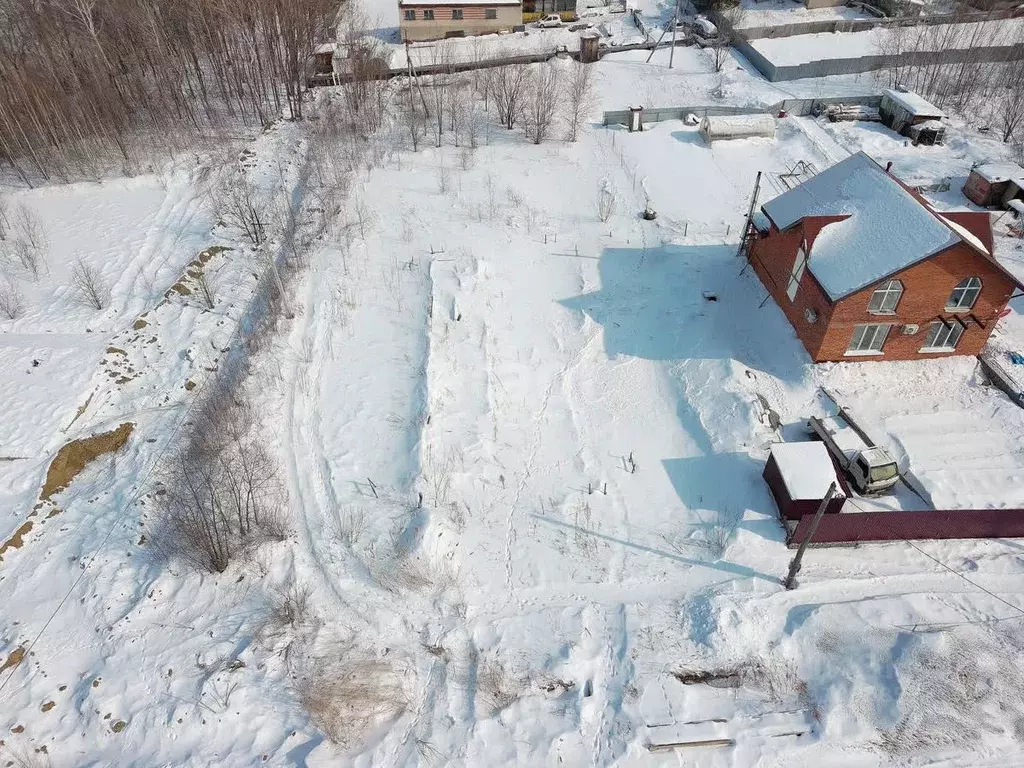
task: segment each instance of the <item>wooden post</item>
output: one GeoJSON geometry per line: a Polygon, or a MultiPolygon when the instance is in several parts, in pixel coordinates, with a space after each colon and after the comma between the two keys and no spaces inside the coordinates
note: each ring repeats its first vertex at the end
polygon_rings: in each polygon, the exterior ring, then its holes
{"type": "Polygon", "coordinates": [[[802,558],[807,547],[812,538],[829,503],[836,493],[836,484],[834,480],[830,485],[826,495],[816,512],[812,521],[806,537],[801,543],[795,556],[791,562],[787,577],[784,582],[784,586],[788,590],[795,588],[796,584],[795,578],[801,567],[802,558]]]}

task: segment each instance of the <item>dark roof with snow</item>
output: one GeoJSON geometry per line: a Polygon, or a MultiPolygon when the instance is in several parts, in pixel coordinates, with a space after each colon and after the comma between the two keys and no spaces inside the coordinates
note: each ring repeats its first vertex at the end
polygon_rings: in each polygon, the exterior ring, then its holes
{"type": "Polygon", "coordinates": [[[808,219],[815,219],[818,230],[811,245],[807,266],[832,300],[837,300],[960,243],[965,243],[1000,269],[984,242],[959,222],[938,213],[861,151],[762,205],[762,210],[779,230],[785,231],[808,219]]]}

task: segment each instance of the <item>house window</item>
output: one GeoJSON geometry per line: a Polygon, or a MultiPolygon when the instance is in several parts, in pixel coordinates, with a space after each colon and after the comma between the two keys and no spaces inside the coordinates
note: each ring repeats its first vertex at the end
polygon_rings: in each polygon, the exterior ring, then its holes
{"type": "Polygon", "coordinates": [[[496,9],[485,9],[485,19],[490,20],[497,20],[497,13],[496,9]]]}
{"type": "Polygon", "coordinates": [[[890,328],[890,324],[857,324],[855,328],[846,354],[870,354],[881,353],[886,338],[890,328]]]}
{"type": "Polygon", "coordinates": [[[434,21],[434,10],[429,9],[423,11],[423,19],[429,21],[434,21]]]}
{"type": "Polygon", "coordinates": [[[416,14],[415,10],[405,10],[404,17],[406,21],[412,21],[416,19],[416,14]]]}
{"type": "Polygon", "coordinates": [[[930,329],[922,351],[941,351],[954,350],[964,330],[964,326],[958,321],[955,320],[947,324],[944,320],[931,323],[930,329]]]}
{"type": "Polygon", "coordinates": [[[894,313],[903,291],[903,287],[899,280],[890,280],[877,288],[873,293],[868,305],[868,312],[875,314],[890,314],[894,313]]]}
{"type": "Polygon", "coordinates": [[[452,20],[463,20],[463,9],[452,9],[452,20]]]}
{"type": "Polygon", "coordinates": [[[798,251],[791,274],[787,288],[787,294],[791,302],[794,301],[797,293],[800,281],[806,268],[807,258],[806,249],[801,245],[798,251]]]}
{"type": "Polygon", "coordinates": [[[963,280],[955,287],[946,305],[947,311],[966,310],[972,308],[977,299],[981,289],[982,284],[980,279],[976,277],[971,277],[963,280]]]}

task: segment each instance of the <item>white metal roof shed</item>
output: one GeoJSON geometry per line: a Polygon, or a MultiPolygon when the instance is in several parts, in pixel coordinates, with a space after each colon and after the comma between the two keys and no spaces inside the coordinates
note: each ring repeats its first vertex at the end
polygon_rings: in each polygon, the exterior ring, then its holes
{"type": "Polygon", "coordinates": [[[836,482],[837,495],[843,495],[832,460],[824,443],[818,441],[773,443],[770,452],[775,461],[784,484],[792,500],[817,500],[825,497],[831,483],[836,482]]]}
{"type": "Polygon", "coordinates": [[[941,118],[945,116],[941,109],[915,93],[899,91],[894,89],[885,89],[883,92],[885,96],[906,110],[915,117],[924,117],[941,118]]]}
{"type": "Polygon", "coordinates": [[[1014,163],[1006,162],[999,162],[995,163],[986,163],[973,168],[972,172],[976,173],[990,183],[1000,183],[1008,181],[1012,181],[1022,188],[1024,188],[1024,169],[1014,163]]]}

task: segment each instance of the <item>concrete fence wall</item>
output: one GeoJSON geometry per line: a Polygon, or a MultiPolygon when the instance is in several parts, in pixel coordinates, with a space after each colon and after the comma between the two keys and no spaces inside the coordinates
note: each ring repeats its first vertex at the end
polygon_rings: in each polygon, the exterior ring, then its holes
{"type": "Polygon", "coordinates": [[[808,78],[817,78],[835,75],[856,74],[884,69],[897,65],[905,66],[912,65],[954,64],[967,61],[983,63],[1012,61],[1024,58],[1024,44],[958,50],[936,51],[915,51],[898,54],[880,54],[849,58],[842,58],[812,61],[794,65],[776,65],[757,51],[746,40],[736,40],[733,45],[771,82],[808,78]]]}
{"type": "MultiPolygon", "coordinates": [[[[707,116],[722,116],[756,114],[767,114],[776,115],[783,111],[792,116],[801,116],[813,114],[832,104],[857,104],[876,107],[881,104],[881,96],[876,94],[855,96],[831,97],[816,99],[788,99],[771,105],[739,107],[712,105],[677,107],[645,108],[643,112],[643,123],[650,123],[668,120],[683,120],[687,114],[693,114],[699,118],[707,116]]],[[[604,111],[603,125],[629,125],[630,110],[604,111]]]]}
{"type": "Polygon", "coordinates": [[[920,26],[959,23],[970,23],[991,20],[1009,19],[1024,16],[1024,9],[1017,8],[1002,11],[982,12],[975,12],[964,14],[943,14],[931,16],[893,18],[847,19],[827,20],[742,28],[736,31],[748,40],[820,33],[849,32],[864,31],[879,27],[904,26],[920,26]]]}

